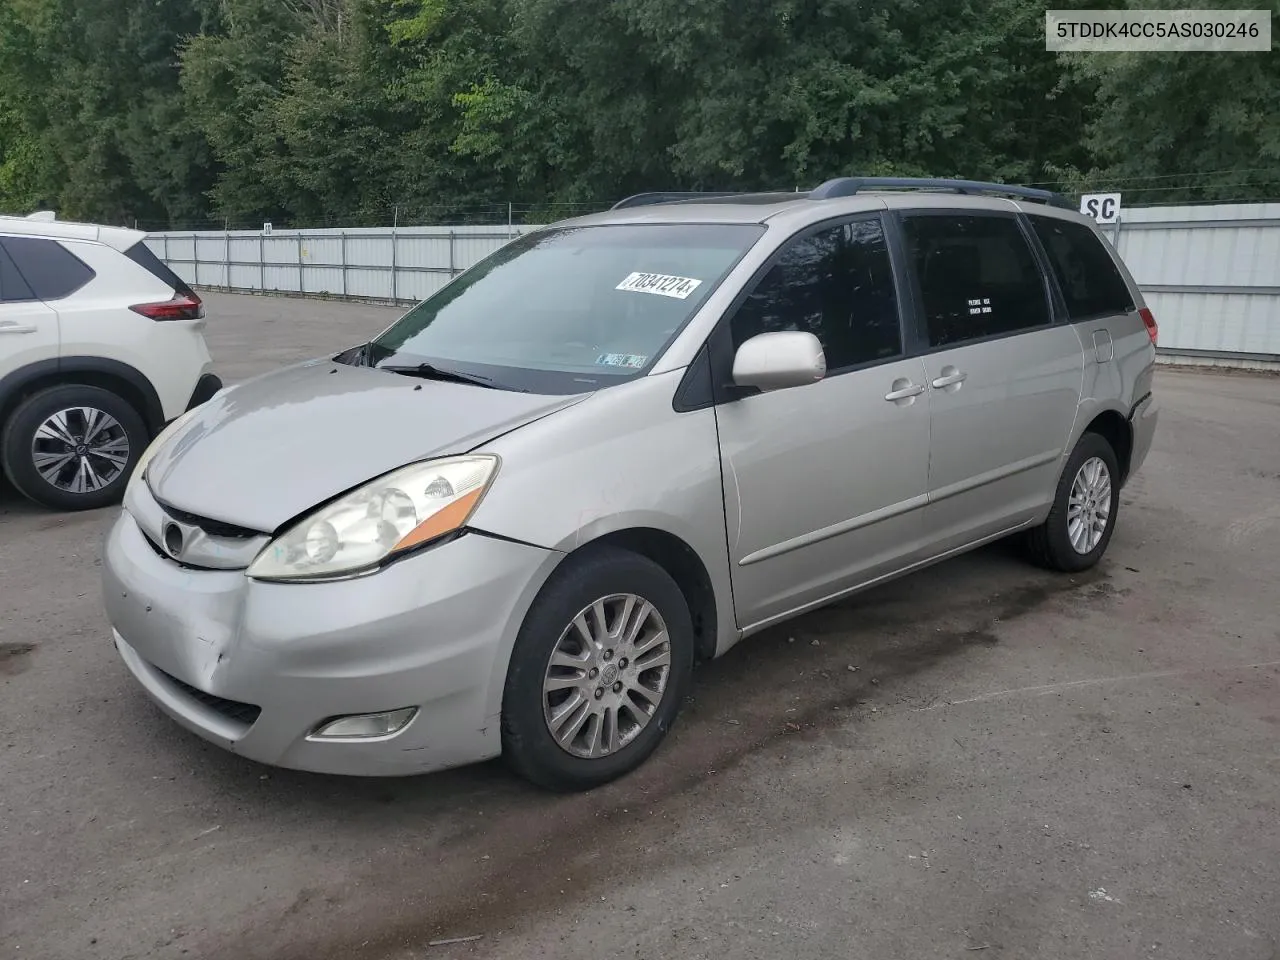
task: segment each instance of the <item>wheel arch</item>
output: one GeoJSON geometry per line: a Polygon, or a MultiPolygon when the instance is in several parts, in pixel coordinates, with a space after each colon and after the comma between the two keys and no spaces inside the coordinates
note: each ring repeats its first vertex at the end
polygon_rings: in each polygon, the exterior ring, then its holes
{"type": "Polygon", "coordinates": [[[138,412],[151,435],[155,435],[164,425],[163,409],[157,392],[145,375],[132,366],[119,361],[97,357],[74,356],[39,361],[18,369],[0,380],[0,428],[24,399],[41,390],[51,387],[67,385],[92,386],[115,393],[127,402],[138,412]]]}
{"type": "Polygon", "coordinates": [[[712,659],[716,655],[718,643],[719,617],[716,591],[707,567],[692,546],[671,532],[654,527],[636,526],[612,530],[583,543],[566,556],[567,560],[603,546],[619,548],[642,556],[661,567],[676,583],[688,604],[695,635],[695,657],[697,661],[712,659]]]}
{"type": "Polygon", "coordinates": [[[1126,416],[1118,410],[1106,409],[1095,414],[1081,432],[1081,436],[1088,433],[1095,433],[1107,440],[1116,456],[1120,470],[1119,485],[1123,486],[1129,475],[1134,442],[1132,426],[1126,416]]]}

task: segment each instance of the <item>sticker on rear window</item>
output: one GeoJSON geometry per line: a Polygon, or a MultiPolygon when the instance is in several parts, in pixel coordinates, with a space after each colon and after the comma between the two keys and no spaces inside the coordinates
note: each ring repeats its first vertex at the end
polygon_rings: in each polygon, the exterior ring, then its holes
{"type": "Polygon", "coordinates": [[[635,369],[643,368],[649,357],[645,355],[603,354],[598,357],[596,362],[598,365],[617,366],[635,369]]]}
{"type": "Polygon", "coordinates": [[[703,281],[698,279],[652,273],[632,272],[614,289],[619,290],[655,294],[683,300],[689,297],[703,281]]]}

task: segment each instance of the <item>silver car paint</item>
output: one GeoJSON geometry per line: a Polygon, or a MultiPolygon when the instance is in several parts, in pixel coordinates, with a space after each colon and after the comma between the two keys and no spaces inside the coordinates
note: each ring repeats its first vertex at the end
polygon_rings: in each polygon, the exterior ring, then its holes
{"type": "Polygon", "coordinates": [[[210,400],[153,459],[148,474],[151,487],[161,501],[186,512],[268,532],[341,492],[418,459],[463,452],[488,439],[582,400],[582,396],[542,396],[413,378],[327,361],[309,361],[242,384],[210,400]]]}
{"type": "Polygon", "coordinates": [[[916,559],[926,547],[921,515],[927,502],[930,397],[927,392],[890,402],[886,394],[925,382],[924,364],[918,357],[830,377],[815,385],[751,396],[717,408],[730,555],[737,621],[744,630],[758,627],[916,559]]]}
{"type": "Polygon", "coordinates": [[[378,775],[416,774],[494,756],[500,751],[497,722],[509,648],[532,599],[560,558],[552,551],[477,534],[414,556],[371,577],[308,585],[263,583],[246,578],[242,571],[189,571],[152,550],[127,511],[108,533],[104,558],[104,599],[116,642],[129,669],[164,711],[190,730],[224,748],[265,763],[331,773],[378,775]],[[336,715],[379,711],[417,705],[420,714],[399,734],[374,742],[315,742],[306,737],[319,723],[336,715]],[[171,676],[214,696],[262,706],[262,713],[253,725],[236,724],[183,692],[171,676]]]}
{"type": "Polygon", "coordinates": [[[1083,370],[1081,347],[1076,331],[1069,325],[1056,325],[986,343],[968,344],[930,354],[924,358],[930,390],[929,504],[924,522],[935,550],[946,551],[976,538],[1024,525],[1049,506],[1074,424],[1083,370]],[[933,384],[961,374],[965,380],[938,387],[933,384]]]}
{"type": "MultiPolygon", "coordinates": [[[[1138,311],[1146,307],[1142,293],[1127,267],[1107,238],[1091,219],[1057,209],[1027,208],[1036,214],[1085,224],[1097,235],[1124,279],[1134,299],[1134,310],[1126,314],[1104,316],[1073,324],[1081,345],[1084,367],[1079,406],[1066,450],[1067,455],[1099,415],[1114,414],[1130,423],[1133,445],[1129,460],[1129,476],[1140,469],[1150,448],[1159,415],[1159,404],[1153,392],[1156,350],[1138,311]],[[1111,342],[1110,357],[1098,354],[1094,335],[1104,331],[1111,342]]],[[[1048,506],[1035,519],[1039,523],[1048,506]]]]}
{"type": "MultiPolygon", "coordinates": [[[[403,559],[378,574],[330,584],[258,584],[237,571],[189,571],[160,556],[126,508],[108,539],[104,569],[107,605],[127,665],[164,709],[202,736],[265,762],[343,773],[414,773],[492,756],[508,659],[520,624],[537,591],[564,556],[603,536],[649,529],[686,545],[705,570],[715,596],[715,654],[763,626],[1044,518],[1068,452],[1097,414],[1134,415],[1134,471],[1149,447],[1157,412],[1149,394],[1155,352],[1136,312],[933,353],[691,412],[675,412],[672,398],[686,368],[747,280],[792,233],[815,222],[864,211],[921,208],[1008,211],[1011,201],[906,193],[760,206],[708,204],[639,208],[585,218],[578,222],[765,222],[767,231],[643,378],[585,397],[532,397],[455,384],[423,382],[319,361],[234,388],[189,423],[152,462],[158,497],[181,509],[266,531],[364,480],[422,457],[479,449],[502,458],[497,478],[469,524],[478,532],[403,559]],[[315,743],[306,734],[326,716],[410,706],[423,710],[404,732],[375,742],[315,743]],[[220,697],[261,704],[263,715],[247,732],[232,731],[155,669],[220,697]],[[958,389],[931,386],[950,366],[969,375],[958,389]],[[1111,356],[1101,361],[1092,336],[1102,329],[1112,338],[1111,356]],[[913,398],[885,399],[908,384],[926,388],[913,398]]],[[[1075,215],[1027,204],[1028,211],[1079,220],[1075,215]]]]}
{"type": "Polygon", "coordinates": [[[671,401],[683,374],[681,370],[641,378],[592,395],[587,401],[525,429],[514,431],[479,449],[502,458],[500,475],[470,521],[474,527],[567,553],[601,537],[627,530],[656,530],[679,539],[699,558],[709,577],[715,596],[717,629],[716,652],[722,652],[738,640],[725,547],[725,504],[721,484],[715,410],[708,409],[676,414],[671,401]]]}

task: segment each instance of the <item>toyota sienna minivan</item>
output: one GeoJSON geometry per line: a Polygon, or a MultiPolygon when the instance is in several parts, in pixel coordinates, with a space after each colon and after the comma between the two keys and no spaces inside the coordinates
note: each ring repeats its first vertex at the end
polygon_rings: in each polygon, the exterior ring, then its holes
{"type": "Polygon", "coordinates": [[[776,623],[1004,536],[1021,535],[1036,562],[1066,572],[1097,564],[1117,525],[1120,489],[1147,456],[1158,414],[1151,394],[1157,327],[1130,275],[1094,225],[1045,191],[977,182],[841,179],[802,194],[633,196],[606,213],[560,223],[518,238],[448,284],[368,343],[230,387],[168,427],[141,458],[105,547],[105,599],[119,656],[148,694],[176,721],[219,746],[264,763],[333,774],[406,776],[503,755],[519,774],[552,789],[587,789],[635,769],[661,742],[681,706],[695,664],[776,623]]]}

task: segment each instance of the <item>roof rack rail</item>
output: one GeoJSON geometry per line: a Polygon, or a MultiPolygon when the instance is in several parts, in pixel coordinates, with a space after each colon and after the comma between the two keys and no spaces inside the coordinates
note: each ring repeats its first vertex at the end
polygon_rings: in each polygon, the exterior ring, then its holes
{"type": "Polygon", "coordinates": [[[1071,209],[1071,204],[1059,194],[1046,190],[1016,185],[958,179],[875,177],[841,177],[827,181],[808,193],[809,199],[818,200],[852,196],[864,190],[889,189],[906,189],[952,191],[963,194],[1002,194],[1071,209]]]}
{"type": "Polygon", "coordinates": [[[611,208],[613,210],[650,205],[704,199],[712,199],[745,195],[735,191],[705,192],[692,191],[688,192],[646,192],[627,197],[615,203],[611,208]]]}

